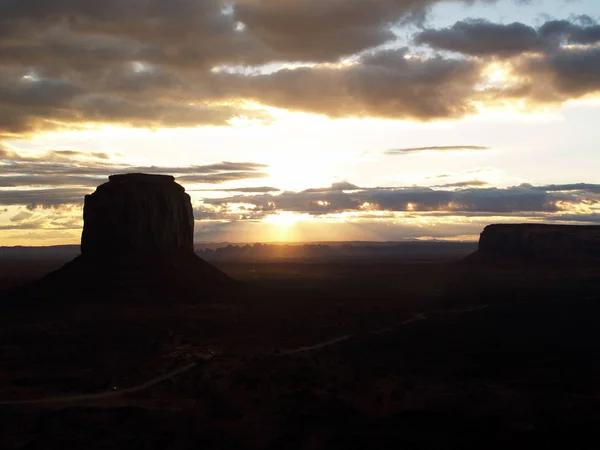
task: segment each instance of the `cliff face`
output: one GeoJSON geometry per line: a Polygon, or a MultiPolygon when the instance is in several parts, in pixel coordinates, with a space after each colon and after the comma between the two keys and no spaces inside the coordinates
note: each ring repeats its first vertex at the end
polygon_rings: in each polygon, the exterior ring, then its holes
{"type": "Polygon", "coordinates": [[[499,260],[536,260],[544,262],[577,261],[600,260],[600,226],[549,225],[539,224],[520,224],[512,225],[496,224],[487,226],[481,234],[477,254],[478,258],[490,261],[499,260]]]}
{"type": "Polygon", "coordinates": [[[143,251],[167,253],[180,252],[193,252],[193,239],[194,221],[192,207],[189,195],[185,193],[184,188],[175,182],[172,176],[137,174],[109,176],[109,182],[99,186],[94,193],[85,197],[84,212],[84,227],[82,236],[81,249],[83,255],[110,255],[143,251]]]}

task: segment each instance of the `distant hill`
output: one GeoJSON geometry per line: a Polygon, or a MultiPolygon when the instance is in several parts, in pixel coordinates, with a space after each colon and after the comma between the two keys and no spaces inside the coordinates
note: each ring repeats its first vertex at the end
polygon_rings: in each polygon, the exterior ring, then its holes
{"type": "Polygon", "coordinates": [[[298,244],[277,244],[230,245],[218,248],[196,248],[197,255],[208,261],[235,261],[252,262],[280,260],[333,261],[363,261],[404,260],[411,261],[449,259],[459,259],[478,249],[476,243],[432,241],[408,241],[406,242],[360,242],[296,245],[298,244]]]}
{"type": "Polygon", "coordinates": [[[46,260],[52,260],[63,259],[68,260],[72,259],[80,254],[80,245],[64,245],[62,246],[30,247],[26,246],[0,247],[0,260],[35,260],[39,261],[46,260]]]}
{"type": "MultiPolygon", "coordinates": [[[[325,260],[330,261],[341,260],[420,260],[459,259],[477,250],[477,242],[417,241],[406,241],[404,242],[337,242],[304,244],[300,243],[254,244],[229,244],[225,243],[205,244],[195,244],[195,252],[206,261],[241,262],[250,262],[280,260],[325,260]]],[[[80,254],[80,245],[66,245],[64,246],[32,247],[21,246],[11,247],[0,247],[0,261],[69,261],[80,254]]]]}

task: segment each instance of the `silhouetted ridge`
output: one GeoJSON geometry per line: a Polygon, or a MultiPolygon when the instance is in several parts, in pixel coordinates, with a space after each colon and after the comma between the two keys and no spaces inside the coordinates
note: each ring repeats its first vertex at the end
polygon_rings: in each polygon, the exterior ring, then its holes
{"type": "Polygon", "coordinates": [[[108,177],[110,181],[98,187],[94,193],[85,197],[84,220],[81,247],[82,254],[58,270],[27,287],[24,291],[29,298],[45,298],[51,296],[56,300],[73,296],[82,301],[94,299],[104,301],[162,301],[171,302],[203,300],[218,289],[235,284],[231,278],[196,255],[193,248],[194,217],[190,198],[181,185],[177,184],[172,176],[141,174],[125,174],[108,177]]]}
{"type": "Polygon", "coordinates": [[[600,262],[600,226],[559,225],[541,224],[495,224],[485,227],[480,236],[478,251],[469,257],[468,261],[481,262],[507,262],[516,261],[550,263],[585,263],[600,262]]]}

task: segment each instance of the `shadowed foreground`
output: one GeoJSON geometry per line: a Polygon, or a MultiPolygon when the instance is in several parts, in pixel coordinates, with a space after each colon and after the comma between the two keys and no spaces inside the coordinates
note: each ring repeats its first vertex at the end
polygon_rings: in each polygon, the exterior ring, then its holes
{"type": "Polygon", "coordinates": [[[89,448],[93,449],[142,448],[346,448],[352,446],[426,448],[527,448],[550,443],[591,449],[599,437],[600,385],[600,332],[596,324],[600,309],[597,269],[564,270],[486,269],[449,264],[231,264],[220,269],[245,283],[244,289],[212,301],[117,304],[66,303],[52,298],[53,308],[14,310],[0,317],[0,401],[11,402],[105,394],[112,395],[55,402],[0,406],[0,432],[8,448],[89,448]],[[166,376],[163,380],[131,393],[126,391],[166,376]]]}

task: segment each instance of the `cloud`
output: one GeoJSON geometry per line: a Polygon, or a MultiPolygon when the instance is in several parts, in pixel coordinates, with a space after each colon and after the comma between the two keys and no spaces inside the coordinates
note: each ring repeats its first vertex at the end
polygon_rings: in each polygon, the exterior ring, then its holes
{"type": "Polygon", "coordinates": [[[247,106],[253,103],[336,117],[379,117],[395,119],[426,120],[450,119],[477,113],[479,104],[498,104],[505,99],[526,99],[532,103],[564,101],[598,91],[596,55],[590,45],[599,42],[599,25],[585,16],[571,21],[550,21],[536,29],[523,24],[495,24],[478,20],[463,21],[443,30],[424,29],[415,36],[414,43],[476,57],[455,57],[412,49],[398,49],[397,26],[424,18],[428,8],[439,0],[232,0],[183,0],[166,3],[162,0],[109,0],[102,2],[22,0],[0,2],[0,137],[26,136],[45,130],[77,129],[85,125],[110,124],[145,128],[213,126],[229,125],[232,119],[243,117],[267,123],[274,120],[264,109],[247,106]],[[513,86],[486,86],[485,70],[489,62],[484,56],[508,57],[519,83],[513,86]],[[544,93],[539,80],[550,83],[550,93],[544,93]],[[566,48],[564,44],[582,44],[586,49],[566,48]]]}
{"type": "Polygon", "coordinates": [[[568,100],[600,93],[600,49],[597,45],[600,41],[600,25],[587,16],[582,16],[571,21],[548,21],[536,29],[517,23],[505,25],[476,20],[458,22],[451,27],[437,30],[426,29],[415,36],[415,43],[430,45],[433,49],[452,51],[475,57],[482,65],[478,87],[469,97],[482,105],[501,106],[508,102],[525,111],[547,104],[559,104],[568,100]],[[500,72],[482,61],[501,63],[500,72]]]}
{"type": "MultiPolygon", "coordinates": [[[[194,204],[194,215],[200,235],[217,226],[238,230],[236,223],[260,223],[269,215],[288,212],[328,219],[337,218],[368,230],[375,221],[394,221],[401,224],[411,224],[423,219],[431,223],[437,223],[444,228],[461,221],[472,226],[475,220],[480,222],[526,220],[557,222],[597,223],[600,212],[600,185],[585,183],[537,186],[526,184],[504,188],[490,187],[476,179],[433,187],[359,187],[347,182],[337,183],[328,188],[309,189],[298,192],[284,191],[277,195],[261,190],[252,193],[252,188],[236,188],[229,197],[221,198],[205,198],[194,204]],[[339,216],[342,212],[352,214],[339,216]]],[[[75,205],[81,206],[84,195],[91,192],[93,188],[64,187],[52,189],[0,189],[0,206],[26,205],[29,211],[20,211],[9,217],[4,229],[19,228],[23,229],[32,228],[78,229],[81,225],[80,210],[75,205]],[[49,211],[31,213],[35,208],[44,208],[49,211]]],[[[323,221],[308,221],[323,225],[323,221]]],[[[433,232],[427,227],[426,236],[433,232]]]]}
{"type": "Polygon", "coordinates": [[[529,95],[539,101],[554,101],[580,97],[600,91],[600,48],[591,47],[588,48],[559,49],[542,57],[524,58],[516,64],[517,69],[527,78],[522,86],[529,90],[529,95]]]}
{"type": "Polygon", "coordinates": [[[56,188],[54,189],[40,189],[18,190],[0,190],[0,205],[26,205],[30,209],[34,209],[38,207],[44,208],[57,207],[67,204],[83,204],[84,195],[91,193],[92,189],[70,188],[56,188]]]}
{"type": "Polygon", "coordinates": [[[413,41],[420,45],[427,45],[436,49],[456,52],[474,56],[487,56],[491,55],[508,57],[522,54],[528,52],[543,52],[559,47],[564,42],[571,44],[592,44],[600,42],[600,26],[588,17],[579,18],[579,24],[564,20],[553,20],[545,23],[537,29],[518,22],[507,24],[499,24],[480,19],[473,19],[457,22],[450,27],[441,29],[426,29],[416,34],[413,41]]]}
{"type": "Polygon", "coordinates": [[[578,204],[585,199],[589,199],[593,205],[600,204],[595,185],[585,185],[580,189],[572,189],[573,185],[553,186],[546,190],[543,186],[522,185],[501,189],[493,187],[485,188],[476,187],[482,182],[474,181],[453,184],[445,187],[463,187],[470,184],[469,188],[452,190],[423,187],[365,188],[350,192],[333,189],[311,189],[299,192],[284,192],[279,195],[268,194],[239,196],[217,199],[204,199],[204,204],[226,209],[231,204],[243,204],[250,205],[253,219],[270,212],[285,211],[310,214],[317,216],[347,212],[387,211],[400,212],[442,212],[447,215],[458,213],[493,213],[500,214],[538,212],[552,213],[562,211],[569,205],[578,204]]]}
{"type": "Polygon", "coordinates": [[[268,166],[253,162],[221,162],[203,165],[194,165],[179,167],[135,166],[112,162],[102,153],[93,153],[89,156],[81,152],[68,150],[52,151],[35,155],[26,155],[0,148],[0,205],[27,205],[32,208],[38,206],[44,207],[67,204],[81,204],[83,195],[89,193],[91,189],[107,181],[108,176],[119,173],[149,173],[174,175],[177,181],[184,184],[217,184],[233,181],[263,178],[267,176],[266,170],[268,166]],[[56,189],[46,188],[61,186],[56,189]]]}
{"type": "Polygon", "coordinates": [[[278,188],[265,186],[259,187],[252,187],[230,188],[219,188],[217,187],[209,189],[189,189],[188,192],[200,192],[204,191],[215,192],[228,192],[251,193],[265,193],[281,191],[282,190],[278,188]]]}
{"type": "Polygon", "coordinates": [[[19,83],[31,85],[31,87],[20,89],[13,86],[0,86],[0,135],[24,134],[36,130],[71,128],[90,123],[103,124],[116,124],[137,127],[155,128],[160,127],[195,127],[201,125],[227,125],[232,118],[243,116],[262,121],[270,121],[269,115],[261,111],[250,111],[237,106],[211,104],[200,100],[196,102],[182,102],[176,97],[169,99],[156,97],[157,92],[150,90],[146,96],[136,99],[104,93],[88,92],[71,86],[69,82],[61,80],[41,79],[19,83]]]}
{"type": "Polygon", "coordinates": [[[265,173],[245,171],[238,172],[225,172],[213,174],[205,174],[185,175],[177,176],[176,180],[181,183],[198,184],[215,184],[246,179],[257,178],[264,178],[269,175],[265,173]]]}
{"type": "Polygon", "coordinates": [[[358,190],[362,189],[353,184],[346,181],[341,181],[343,182],[339,182],[333,183],[330,187],[318,188],[313,188],[305,190],[304,192],[309,193],[331,192],[342,191],[349,191],[358,190]]]}
{"type": "Polygon", "coordinates": [[[232,3],[219,0],[190,0],[171,2],[167,8],[162,0],[109,0],[93,6],[74,0],[56,2],[28,1],[0,3],[0,57],[4,63],[0,75],[0,134],[12,135],[59,127],[72,127],[80,123],[116,123],[142,127],[192,127],[202,125],[226,125],[230,119],[242,115],[261,120],[270,120],[264,112],[248,110],[238,105],[211,103],[215,87],[209,80],[212,68],[219,66],[253,66],[284,61],[336,61],[342,56],[369,49],[396,38],[389,26],[401,18],[422,10],[436,0],[383,0],[374,5],[369,0],[318,2],[311,0],[276,2],[241,0],[232,3]]]}
{"type": "Polygon", "coordinates": [[[341,67],[321,66],[282,69],[273,73],[248,76],[237,74],[220,73],[215,75],[214,83],[220,87],[218,91],[234,96],[281,108],[327,115],[331,117],[383,117],[388,118],[429,120],[462,116],[475,111],[470,97],[477,82],[480,68],[477,62],[464,59],[452,59],[439,56],[430,58],[412,58],[407,48],[377,51],[365,53],[353,64],[341,67]]]}
{"type": "Polygon", "coordinates": [[[390,26],[402,20],[422,19],[426,9],[440,0],[309,0],[235,0],[230,2],[218,0],[190,0],[171,2],[167,7],[162,0],[107,0],[97,5],[91,6],[77,0],[62,0],[58,2],[46,2],[42,0],[3,2],[0,7],[0,36],[19,38],[7,40],[3,57],[11,56],[18,61],[43,61],[56,67],[68,67],[75,64],[85,67],[89,64],[95,69],[127,60],[135,60],[180,67],[210,67],[220,64],[263,63],[275,60],[335,60],[341,56],[374,47],[394,39],[390,26]]]}
{"type": "Polygon", "coordinates": [[[437,49],[457,52],[475,56],[481,56],[493,54],[507,56],[519,54],[529,51],[539,50],[543,44],[543,40],[534,28],[517,22],[509,24],[496,24],[482,20],[471,20],[469,21],[459,21],[449,28],[439,29],[427,29],[417,34],[414,39],[417,44],[425,44],[437,49]]]}
{"type": "Polygon", "coordinates": [[[478,87],[471,92],[470,99],[483,105],[500,106],[507,103],[520,104],[520,109],[525,111],[546,104],[559,104],[565,101],[596,94],[600,91],[600,49],[597,45],[600,41],[600,25],[588,16],[580,16],[570,21],[562,20],[548,21],[536,29],[520,23],[496,24],[481,20],[460,21],[450,27],[442,29],[427,29],[416,34],[413,41],[418,44],[425,44],[437,50],[451,51],[474,57],[482,63],[478,87]],[[502,62],[501,73],[487,64],[498,60],[502,62]],[[499,78],[494,80],[489,78],[490,74],[499,78]]]}
{"type": "Polygon", "coordinates": [[[268,166],[264,164],[253,162],[223,162],[201,165],[193,165],[180,167],[138,166],[112,162],[104,153],[93,152],[89,154],[82,152],[70,150],[51,151],[39,154],[23,154],[0,148],[0,185],[9,186],[72,185],[94,186],[108,176],[116,173],[137,172],[174,175],[181,181],[192,183],[221,183],[226,181],[265,177],[268,166]]]}
{"type": "Polygon", "coordinates": [[[548,38],[563,39],[572,44],[592,44],[600,42],[600,26],[592,19],[588,16],[581,16],[577,18],[579,23],[563,20],[555,20],[549,21],[542,25],[538,31],[541,36],[548,38]]]}
{"type": "MultiPolygon", "coordinates": [[[[117,167],[92,169],[94,168],[74,168],[72,172],[89,172],[90,176],[64,175],[59,172],[55,175],[0,176],[0,187],[28,187],[51,186],[87,186],[94,187],[106,181],[108,176],[117,173],[142,173],[165,174],[171,175],[179,173],[193,173],[189,175],[176,175],[176,181],[186,184],[215,184],[238,180],[262,178],[267,176],[265,172],[249,171],[206,173],[202,173],[202,167],[198,166],[198,173],[194,173],[190,168],[148,167],[137,167],[119,166],[117,167]],[[93,176],[94,171],[99,176],[93,176]]],[[[64,171],[70,171],[68,167],[64,171]]]]}
{"type": "Polygon", "coordinates": [[[70,158],[77,157],[94,158],[106,160],[111,159],[111,155],[107,153],[101,152],[85,152],[70,150],[57,150],[49,153],[60,158],[70,158]]]}
{"type": "Polygon", "coordinates": [[[541,106],[555,105],[570,100],[596,95],[600,92],[600,48],[592,46],[557,48],[546,53],[525,55],[514,58],[507,62],[511,73],[511,80],[496,87],[491,87],[481,92],[481,101],[490,105],[510,103],[525,111],[541,106]]]}
{"type": "Polygon", "coordinates": [[[468,181],[464,181],[444,184],[438,185],[434,187],[447,188],[456,188],[473,187],[488,186],[491,184],[489,183],[484,181],[478,180],[472,180],[468,181]]]}
{"type": "Polygon", "coordinates": [[[19,213],[12,217],[10,219],[11,222],[21,222],[30,218],[33,216],[33,213],[26,211],[20,211],[19,213]]]}
{"type": "Polygon", "coordinates": [[[112,156],[107,153],[101,152],[89,152],[70,150],[55,150],[47,151],[42,154],[35,155],[33,156],[20,154],[16,152],[0,147],[0,164],[13,164],[27,162],[37,162],[41,161],[48,162],[73,162],[73,159],[89,159],[110,160],[112,156]]]}
{"type": "Polygon", "coordinates": [[[76,176],[68,175],[25,175],[23,176],[0,176],[0,187],[17,187],[28,186],[32,187],[47,186],[62,186],[66,185],[71,186],[96,186],[106,181],[105,177],[76,176]]]}
{"type": "MultiPolygon", "coordinates": [[[[552,192],[578,191],[600,194],[600,184],[578,183],[571,184],[564,184],[560,185],[554,184],[541,186],[537,188],[545,191],[552,192]]],[[[535,187],[530,185],[526,184],[522,185],[533,188],[535,187]]]]}
{"type": "Polygon", "coordinates": [[[23,37],[10,55],[16,55],[17,49],[32,59],[39,59],[47,49],[57,56],[56,66],[82,59],[81,65],[91,62],[96,69],[99,62],[104,66],[122,61],[141,60],[152,62],[209,66],[224,58],[244,60],[244,54],[259,54],[262,46],[244,33],[239,31],[236,19],[224,10],[226,3],[218,0],[190,0],[173,2],[167,6],[160,0],[109,0],[92,7],[75,0],[66,0],[51,3],[37,0],[21,2],[3,2],[0,14],[3,19],[3,30],[6,35],[23,37]]]}
{"type": "Polygon", "coordinates": [[[287,0],[279,2],[251,1],[239,1],[235,7],[235,17],[246,25],[249,33],[256,36],[277,52],[300,60],[329,61],[373,47],[396,39],[389,25],[416,7],[422,7],[431,2],[417,1],[396,2],[387,0],[375,2],[364,0],[334,0],[325,2],[316,0],[287,0]]]}
{"type": "Polygon", "coordinates": [[[588,223],[596,224],[600,223],[600,213],[593,213],[589,214],[562,214],[556,217],[556,220],[567,222],[571,222],[588,223]]]}
{"type": "Polygon", "coordinates": [[[402,155],[414,153],[429,152],[439,152],[462,151],[482,151],[489,150],[489,147],[482,146],[468,145],[461,145],[459,146],[441,146],[419,147],[396,149],[388,150],[383,153],[386,155],[402,155]]]}

